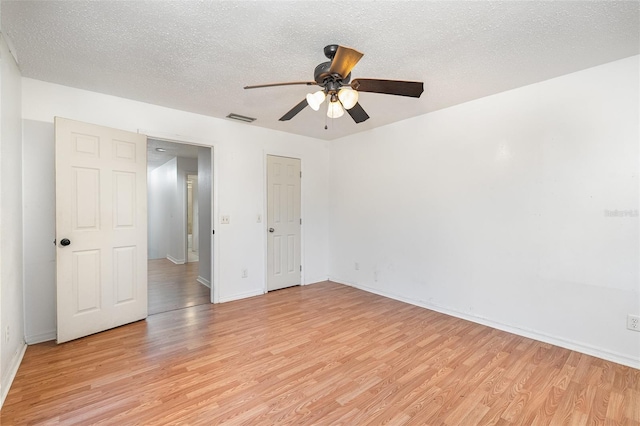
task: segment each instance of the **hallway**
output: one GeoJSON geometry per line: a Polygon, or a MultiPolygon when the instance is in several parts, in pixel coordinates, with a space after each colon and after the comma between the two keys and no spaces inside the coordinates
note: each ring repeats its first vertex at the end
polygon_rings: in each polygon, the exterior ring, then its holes
{"type": "Polygon", "coordinates": [[[192,262],[181,265],[177,265],[166,259],[148,260],[148,315],[210,303],[210,289],[197,281],[198,273],[198,262],[192,262]]]}

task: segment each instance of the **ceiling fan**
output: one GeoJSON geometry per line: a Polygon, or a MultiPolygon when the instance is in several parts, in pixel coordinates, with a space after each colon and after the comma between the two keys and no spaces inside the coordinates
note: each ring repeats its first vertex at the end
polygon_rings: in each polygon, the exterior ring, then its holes
{"type": "Polygon", "coordinates": [[[345,109],[357,124],[368,120],[369,116],[358,102],[358,92],[368,92],[419,98],[423,92],[423,82],[394,80],[370,79],[355,79],[351,81],[351,71],[362,57],[363,53],[351,48],[333,44],[324,47],[324,54],[330,60],[317,65],[314,72],[314,81],[301,81],[245,86],[244,89],[294,85],[321,86],[320,90],[314,93],[310,93],[299,103],[281,117],[278,121],[288,121],[304,109],[307,105],[317,111],[322,103],[327,99],[328,103],[327,117],[338,118],[343,116],[345,109]]]}

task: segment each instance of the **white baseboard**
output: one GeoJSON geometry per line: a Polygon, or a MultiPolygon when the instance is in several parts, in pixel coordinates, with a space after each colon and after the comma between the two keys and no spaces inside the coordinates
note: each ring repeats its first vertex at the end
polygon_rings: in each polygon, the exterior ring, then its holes
{"type": "Polygon", "coordinates": [[[8,367],[6,374],[3,374],[2,381],[0,385],[1,392],[0,395],[0,408],[1,408],[9,392],[12,383],[16,375],[25,353],[27,346],[25,342],[20,349],[15,354],[8,367]]]}
{"type": "Polygon", "coordinates": [[[243,299],[260,295],[264,295],[264,291],[260,290],[255,290],[250,292],[240,293],[233,295],[228,296],[220,297],[219,302],[220,303],[230,302],[231,301],[243,299]]]}
{"type": "Polygon", "coordinates": [[[48,332],[25,336],[26,344],[31,345],[41,343],[53,340],[56,340],[57,336],[57,330],[53,330],[48,332]]]}
{"type": "Polygon", "coordinates": [[[210,284],[209,280],[206,279],[201,276],[198,276],[197,279],[198,282],[204,285],[209,288],[211,288],[211,284],[210,284]]]}
{"type": "Polygon", "coordinates": [[[355,283],[351,283],[346,280],[342,280],[335,277],[329,277],[330,281],[349,286],[365,291],[424,308],[500,330],[578,352],[634,368],[640,369],[640,359],[636,359],[627,355],[592,346],[557,336],[555,336],[533,330],[521,328],[484,318],[471,315],[457,311],[453,309],[429,303],[419,301],[372,288],[365,285],[355,283]]]}
{"type": "Polygon", "coordinates": [[[175,264],[180,264],[178,265],[185,264],[185,259],[179,260],[181,259],[177,259],[169,255],[167,255],[166,258],[175,264]]]}
{"type": "Polygon", "coordinates": [[[329,278],[325,276],[323,277],[317,277],[309,278],[305,278],[305,283],[302,285],[307,285],[314,284],[318,283],[325,282],[330,279],[329,278]]]}

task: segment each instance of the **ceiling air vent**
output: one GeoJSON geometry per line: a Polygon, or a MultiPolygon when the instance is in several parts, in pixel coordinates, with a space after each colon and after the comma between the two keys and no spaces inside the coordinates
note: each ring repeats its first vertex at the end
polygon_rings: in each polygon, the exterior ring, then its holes
{"type": "Polygon", "coordinates": [[[249,117],[233,113],[231,113],[225,117],[227,118],[248,123],[250,123],[256,120],[256,118],[249,117]]]}

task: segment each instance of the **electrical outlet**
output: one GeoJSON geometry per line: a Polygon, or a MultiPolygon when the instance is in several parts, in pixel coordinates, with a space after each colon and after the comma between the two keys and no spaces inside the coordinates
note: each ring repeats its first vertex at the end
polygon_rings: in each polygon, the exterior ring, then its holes
{"type": "Polygon", "coordinates": [[[248,276],[248,269],[244,268],[245,269],[242,269],[241,273],[242,278],[247,278],[248,276]]]}
{"type": "Polygon", "coordinates": [[[5,342],[9,342],[10,338],[10,328],[7,324],[5,331],[5,342]]]}
{"type": "Polygon", "coordinates": [[[355,262],[354,267],[355,270],[359,270],[360,268],[359,263],[357,262],[355,262]]]}
{"type": "Polygon", "coordinates": [[[636,315],[633,315],[629,314],[627,318],[627,327],[629,330],[638,331],[640,332],[640,316],[636,315]]]}
{"type": "Polygon", "coordinates": [[[222,215],[221,218],[221,224],[229,224],[230,222],[230,216],[228,215],[222,215]]]}
{"type": "Polygon", "coordinates": [[[262,221],[262,215],[260,214],[258,214],[256,220],[257,223],[261,223],[262,221]]]}
{"type": "Polygon", "coordinates": [[[374,277],[374,282],[377,282],[378,280],[378,271],[374,271],[373,275],[374,277]]]}

